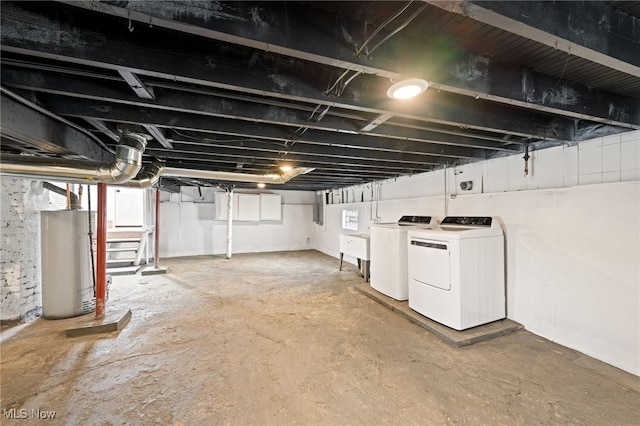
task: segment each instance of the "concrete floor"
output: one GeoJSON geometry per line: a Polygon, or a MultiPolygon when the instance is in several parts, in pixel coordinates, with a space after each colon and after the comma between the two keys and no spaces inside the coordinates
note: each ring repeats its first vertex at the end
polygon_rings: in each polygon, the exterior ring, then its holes
{"type": "Polygon", "coordinates": [[[470,346],[455,348],[352,288],[362,279],[352,265],[339,272],[337,260],[314,251],[236,255],[230,261],[217,256],[163,260],[161,265],[171,267],[168,275],[114,277],[108,309],[132,308],[132,320],[120,333],[66,338],[63,331],[78,324],[78,319],[38,320],[1,332],[1,382],[2,424],[13,424],[5,418],[10,409],[24,409],[30,419],[19,424],[43,424],[32,418],[32,410],[55,411],[57,416],[46,424],[137,424],[186,425],[223,424],[251,425],[266,424],[422,424],[538,424],[637,425],[640,418],[640,378],[627,373],[522,330],[470,346]]]}

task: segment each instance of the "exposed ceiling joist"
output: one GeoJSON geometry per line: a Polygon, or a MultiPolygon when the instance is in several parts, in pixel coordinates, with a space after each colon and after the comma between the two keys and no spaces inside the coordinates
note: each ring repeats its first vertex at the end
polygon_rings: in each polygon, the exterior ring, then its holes
{"type": "Polygon", "coordinates": [[[135,74],[131,71],[122,69],[117,69],[118,72],[136,94],[139,97],[143,99],[151,99],[151,100],[155,98],[152,88],[145,86],[135,74]]]}
{"type": "MultiPolygon", "coordinates": [[[[410,1],[278,2],[106,0],[102,1],[3,2],[0,27],[2,95],[23,105],[8,105],[3,98],[2,151],[49,156],[81,156],[97,160],[110,155],[123,128],[153,135],[143,155],[143,163],[160,161],[171,167],[259,174],[275,173],[283,162],[315,170],[284,184],[283,189],[322,190],[406,175],[522,152],[525,146],[541,149],[640,128],[640,10],[620,2],[579,2],[410,1]],[[387,88],[405,76],[427,79],[430,89],[410,101],[387,98],[387,88]],[[20,106],[34,111],[21,114],[20,106]],[[85,136],[72,136],[70,128],[85,136]],[[39,116],[48,119],[34,125],[39,116]]],[[[166,178],[161,185],[217,185],[213,180],[166,178]]]]}
{"type": "Polygon", "coordinates": [[[173,148],[172,143],[168,141],[164,135],[163,131],[156,126],[152,125],[144,125],[143,127],[147,130],[152,137],[162,146],[169,149],[173,148]]]}
{"type": "MultiPolygon", "coordinates": [[[[264,51],[277,53],[302,60],[397,80],[409,77],[425,78],[435,89],[513,105],[520,105],[530,109],[640,130],[640,106],[622,96],[615,97],[614,108],[602,105],[603,94],[568,81],[559,81],[532,71],[524,71],[459,49],[455,52],[449,52],[430,45],[418,45],[402,38],[402,52],[379,49],[372,59],[355,57],[359,36],[354,32],[362,30],[357,22],[343,21],[339,23],[343,39],[332,38],[337,33],[329,30],[337,24],[330,16],[324,17],[316,11],[310,16],[297,9],[299,5],[286,5],[268,6],[264,3],[244,2],[231,9],[217,3],[202,3],[195,14],[190,10],[179,10],[166,3],[159,7],[157,2],[143,1],[128,3],[126,7],[120,7],[118,2],[104,1],[98,6],[83,2],[64,2],[71,5],[88,8],[117,17],[264,51]],[[632,117],[629,123],[621,114],[632,117]]],[[[555,6],[545,5],[545,14],[556,15],[555,6]]]]}
{"type": "MultiPolygon", "coordinates": [[[[465,96],[462,102],[451,94],[428,91],[428,103],[411,102],[407,104],[387,99],[379,82],[357,81],[350,84],[350,91],[338,99],[327,97],[320,89],[293,77],[284,72],[270,73],[249,67],[235,68],[215,59],[215,47],[200,43],[201,53],[190,52],[186,49],[180,52],[154,51],[152,45],[120,42],[116,40],[100,41],[90,48],[85,45],[97,37],[91,31],[76,29],[68,34],[69,44],[62,46],[55,41],[35,37],[28,41],[29,51],[24,50],[25,39],[13,40],[3,35],[2,42],[4,51],[33,55],[48,59],[60,59],[81,65],[88,65],[111,70],[136,70],[137,74],[190,84],[235,91],[256,96],[267,96],[288,101],[327,105],[332,107],[375,114],[391,113],[397,117],[491,132],[505,132],[519,137],[568,142],[574,142],[574,120],[488,102],[478,99],[470,102],[465,96]]],[[[10,34],[29,33],[26,22],[11,18],[10,8],[3,7],[2,25],[11,29],[10,34]]],[[[46,17],[37,16],[31,17],[40,26],[54,33],[65,31],[62,24],[46,17]]],[[[517,80],[519,85],[522,79],[518,73],[517,80]]]]}
{"type": "Polygon", "coordinates": [[[3,137],[31,147],[65,157],[82,157],[100,161],[112,160],[112,154],[96,145],[96,141],[87,135],[70,126],[33,109],[9,97],[3,91],[0,97],[1,122],[0,131],[3,137]]]}
{"type": "Polygon", "coordinates": [[[568,54],[606,65],[621,72],[635,76],[640,75],[640,57],[637,53],[640,40],[639,22],[631,16],[610,7],[599,1],[576,2],[572,1],[550,2],[527,2],[491,1],[457,1],[425,0],[429,4],[447,11],[460,14],[562,51],[568,54]]]}
{"type": "MultiPolygon", "coordinates": [[[[353,134],[359,133],[357,122],[330,115],[317,122],[307,122],[309,114],[293,108],[283,108],[214,96],[188,91],[178,91],[171,89],[158,89],[156,99],[152,101],[142,100],[115,87],[110,87],[95,80],[74,79],[71,83],[64,76],[40,71],[19,71],[11,67],[3,67],[2,72],[2,81],[9,86],[35,91],[75,97],[105,102],[111,102],[139,106],[225,118],[231,118],[245,121],[281,125],[296,128],[303,126],[312,129],[353,134]]],[[[377,131],[370,131],[366,134],[380,138],[388,138],[421,142],[423,148],[433,147],[441,155],[447,156],[485,158],[453,147],[477,148],[501,151],[517,151],[519,147],[494,143],[501,140],[497,137],[484,139],[481,135],[464,136],[462,131],[458,135],[414,127],[410,130],[403,126],[382,126],[379,122],[377,131]],[[439,144],[444,147],[434,147],[439,144]]],[[[343,135],[337,135],[337,139],[344,140],[343,135]]],[[[374,138],[371,143],[377,143],[374,138]]]]}

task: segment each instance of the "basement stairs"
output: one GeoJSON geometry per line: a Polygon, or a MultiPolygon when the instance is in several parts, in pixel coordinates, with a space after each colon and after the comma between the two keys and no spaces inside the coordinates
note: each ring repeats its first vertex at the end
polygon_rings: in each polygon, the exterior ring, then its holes
{"type": "Polygon", "coordinates": [[[148,236],[151,231],[143,228],[123,228],[121,229],[113,228],[108,230],[107,235],[107,274],[112,276],[119,275],[129,275],[136,274],[148,260],[148,249],[147,244],[148,236]]]}

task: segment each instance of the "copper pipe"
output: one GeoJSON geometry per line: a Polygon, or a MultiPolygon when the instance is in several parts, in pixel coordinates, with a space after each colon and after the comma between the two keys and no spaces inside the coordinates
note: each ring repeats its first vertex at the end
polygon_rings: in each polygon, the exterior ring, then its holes
{"type": "Polygon", "coordinates": [[[67,210],[70,210],[71,208],[70,185],[68,182],[66,185],[66,193],[67,207],[66,205],[67,210]]]}

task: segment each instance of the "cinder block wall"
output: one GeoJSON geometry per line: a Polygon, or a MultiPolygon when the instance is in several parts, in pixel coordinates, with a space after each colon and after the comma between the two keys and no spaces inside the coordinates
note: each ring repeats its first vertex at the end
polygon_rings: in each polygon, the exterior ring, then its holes
{"type": "Polygon", "coordinates": [[[0,235],[0,320],[26,319],[36,314],[41,307],[42,301],[41,295],[40,216],[40,211],[46,209],[49,201],[48,192],[43,190],[41,186],[31,184],[32,181],[28,180],[0,177],[0,235]]]}

